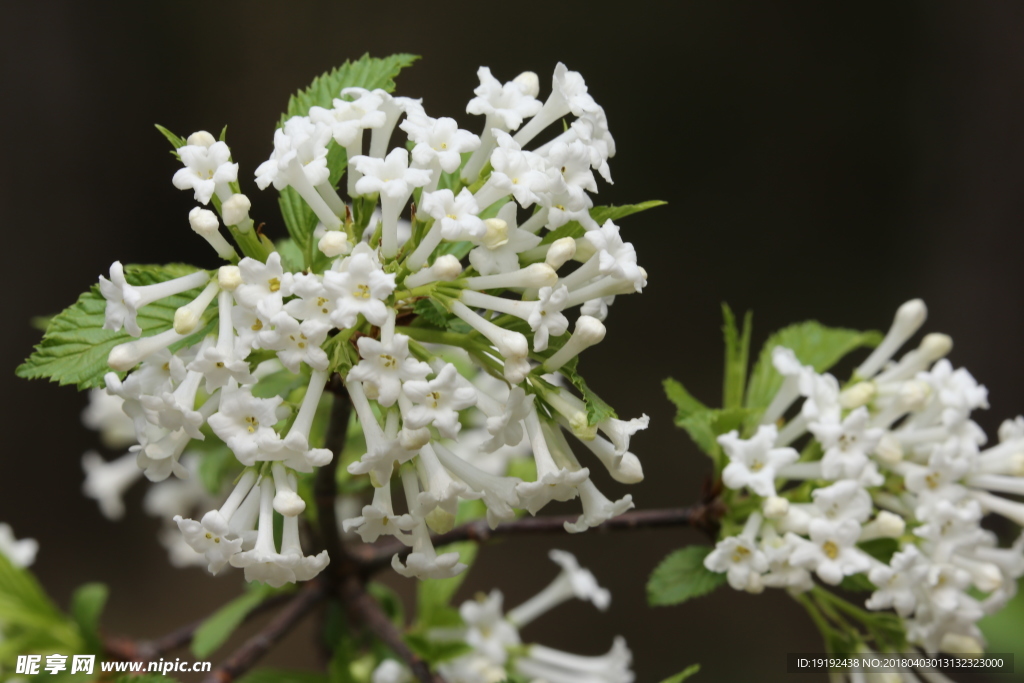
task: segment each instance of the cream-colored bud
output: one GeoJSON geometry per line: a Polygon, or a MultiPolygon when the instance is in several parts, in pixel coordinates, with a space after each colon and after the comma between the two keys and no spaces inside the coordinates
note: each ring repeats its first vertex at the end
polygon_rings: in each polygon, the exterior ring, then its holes
{"type": "Polygon", "coordinates": [[[243,281],[239,267],[235,266],[221,266],[218,271],[218,283],[221,288],[232,293],[243,281]]]}
{"type": "Polygon", "coordinates": [[[446,254],[437,258],[432,266],[433,274],[438,280],[445,281],[452,281],[458,278],[462,272],[462,266],[458,258],[450,254],[446,254]]]}
{"type": "Polygon", "coordinates": [[[517,76],[513,81],[523,87],[523,92],[531,97],[537,97],[540,91],[540,82],[536,73],[529,71],[525,71],[517,76]]]}
{"type": "Polygon", "coordinates": [[[343,254],[347,254],[350,248],[346,233],[332,230],[325,233],[320,239],[318,243],[318,249],[328,257],[333,258],[343,254]]]}
{"type": "Polygon", "coordinates": [[[206,237],[219,231],[219,222],[215,213],[209,210],[198,207],[194,207],[189,214],[189,221],[192,228],[196,233],[206,237]]]}
{"type": "Polygon", "coordinates": [[[924,407],[931,395],[931,389],[929,385],[923,381],[911,380],[903,383],[899,390],[898,394],[900,402],[910,411],[919,411],[924,407]]]}
{"type": "Polygon", "coordinates": [[[431,435],[428,428],[424,427],[417,429],[413,429],[403,428],[399,433],[399,443],[406,451],[415,451],[420,449],[431,441],[431,435]]]}
{"type": "Polygon", "coordinates": [[[284,516],[292,517],[302,513],[305,509],[306,505],[302,499],[295,491],[284,489],[277,492],[273,500],[273,508],[279,513],[284,516]]]}
{"type": "Polygon", "coordinates": [[[946,356],[952,350],[953,344],[952,338],[948,335],[940,333],[932,333],[925,336],[922,340],[919,348],[925,359],[929,362],[934,362],[946,356]]]}
{"type": "Polygon", "coordinates": [[[251,203],[247,196],[240,193],[232,195],[229,199],[222,204],[222,214],[225,224],[229,226],[237,226],[246,221],[249,217],[249,212],[251,208],[251,203]]]}
{"type": "Polygon", "coordinates": [[[642,466],[638,457],[631,452],[627,452],[621,456],[617,464],[613,467],[609,469],[612,478],[621,483],[628,484],[633,484],[641,482],[644,478],[642,466]]]}
{"type": "Polygon", "coordinates": [[[903,451],[899,441],[890,434],[887,433],[883,435],[875,449],[874,453],[879,460],[886,464],[893,465],[899,462],[903,459],[903,451]]]}
{"type": "Polygon", "coordinates": [[[518,286],[537,288],[546,287],[555,287],[558,283],[558,275],[552,267],[545,263],[535,263],[528,266],[522,270],[524,277],[523,283],[518,286]]]}
{"type": "Polygon", "coordinates": [[[197,327],[201,317],[193,309],[188,306],[184,306],[179,308],[175,311],[173,327],[178,334],[186,335],[192,333],[197,327]]]}
{"type": "Polygon", "coordinates": [[[943,636],[939,649],[943,652],[956,655],[980,655],[984,653],[984,648],[981,642],[975,638],[965,635],[950,633],[943,636]]]}
{"type": "Polygon", "coordinates": [[[789,508],[789,503],[788,499],[778,496],[771,496],[764,501],[762,509],[765,518],[770,519],[780,519],[788,514],[789,508]]]}
{"type": "Polygon", "coordinates": [[[574,257],[577,250],[576,240],[570,237],[564,237],[552,242],[549,248],[545,259],[545,263],[556,270],[574,257]]]}
{"type": "Polygon", "coordinates": [[[491,218],[484,221],[486,231],[481,241],[482,245],[489,249],[494,249],[506,244],[508,241],[508,226],[505,220],[497,218],[491,218]]]}
{"type": "Polygon", "coordinates": [[[895,538],[902,536],[906,529],[905,520],[901,517],[891,512],[883,510],[879,512],[874,521],[877,527],[877,532],[880,537],[895,538]]]}
{"type": "Polygon", "coordinates": [[[869,381],[864,381],[848,387],[841,392],[839,399],[841,407],[848,410],[852,410],[868,404],[874,399],[877,390],[875,384],[869,381]]]}
{"type": "Polygon", "coordinates": [[[429,528],[436,533],[441,534],[446,533],[454,527],[455,517],[452,513],[446,511],[440,507],[436,507],[424,517],[424,521],[429,528]]]}
{"type": "Polygon", "coordinates": [[[210,148],[216,141],[213,135],[206,131],[197,131],[190,135],[186,140],[186,145],[193,146],[200,146],[210,148]]]}

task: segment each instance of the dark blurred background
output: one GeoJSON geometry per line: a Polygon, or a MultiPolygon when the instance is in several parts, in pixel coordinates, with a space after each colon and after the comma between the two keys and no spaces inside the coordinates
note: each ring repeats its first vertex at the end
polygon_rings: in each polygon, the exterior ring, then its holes
{"type": "MultiPolygon", "coordinates": [[[[96,579],[114,587],[104,623],[109,632],[152,637],[207,614],[242,587],[239,572],[212,579],[199,570],[172,570],[154,536],[156,524],[138,509],[142,486],[129,496],[129,517],[109,524],[81,493],[80,453],[98,442],[77,420],[86,398],[73,389],[14,379],[13,370],[40,337],[27,321],[70,305],[116,258],[126,263],[189,260],[212,268],[215,255],[187,228],[192,196],[169,183],[176,166],[154,122],[182,134],[229,125],[228,138],[255,216],[272,236],[284,235],[273,191],[258,192],[250,174],[272,150],[272,132],[290,93],[347,58],[404,51],[424,56],[397,80],[401,95],[421,97],[432,116],[449,115],[476,132],[483,120],[463,113],[482,64],[504,81],[527,69],[539,73],[545,94],[557,60],[584,74],[593,96],[605,107],[619,150],[611,165],[615,185],[602,184],[598,204],[664,199],[669,205],[620,222],[651,277],[643,296],[623,298],[612,309],[606,342],[586,354],[582,367],[591,385],[627,416],[652,415],[651,429],[634,440],[648,479],[631,490],[640,509],[694,502],[707,464],[673,422],[659,382],[672,374],[708,403],[721,399],[720,303],[755,312],[755,349],[779,326],[812,317],[832,325],[885,329],[900,302],[922,296],[931,308],[927,330],[949,332],[957,342],[951,358],[989,387],[992,409],[978,419],[992,435],[1000,420],[1024,412],[1024,282],[1021,271],[1024,170],[1024,4],[1011,2],[804,2],[454,3],[242,2],[108,3],[71,1],[5,3],[0,30],[3,150],[0,198],[8,270],[1,371],[8,428],[0,517],[43,546],[34,569],[61,605],[76,585],[96,579]]],[[[644,580],[666,552],[701,538],[691,531],[656,530],[625,534],[522,538],[485,547],[459,598],[500,586],[512,606],[544,586],[556,572],[545,551],[556,546],[575,552],[615,597],[607,615],[572,603],[525,629],[524,639],[595,655],[622,633],[634,652],[638,682],[656,681],[698,661],[706,681],[786,680],[784,653],[823,649],[801,608],[778,590],[753,597],[726,589],[678,608],[646,608],[644,580]]],[[[267,660],[272,663],[317,667],[309,623],[267,660]]],[[[411,584],[393,575],[384,580],[408,593],[411,584]]]]}

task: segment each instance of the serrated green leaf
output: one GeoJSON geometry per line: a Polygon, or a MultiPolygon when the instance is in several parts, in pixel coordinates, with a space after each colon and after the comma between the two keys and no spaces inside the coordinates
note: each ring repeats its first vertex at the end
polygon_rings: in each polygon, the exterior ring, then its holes
{"type": "Polygon", "coordinates": [[[154,124],[158,131],[171,143],[172,147],[171,153],[175,158],[180,160],[180,154],[177,150],[186,144],[186,139],[179,137],[166,128],[158,124],[154,124]]]}
{"type": "Polygon", "coordinates": [[[617,414],[614,409],[589,388],[582,376],[577,373],[574,366],[567,366],[561,367],[560,372],[569,379],[580,392],[587,408],[588,425],[593,426],[609,418],[617,418],[617,414]]]}
{"type": "Polygon", "coordinates": [[[689,666],[680,673],[663,680],[662,683],[682,683],[700,671],[700,664],[694,664],[689,666]]]}
{"type": "Polygon", "coordinates": [[[749,359],[749,351],[752,322],[752,313],[748,311],[744,318],[742,333],[737,329],[735,317],[727,303],[722,305],[724,321],[723,331],[725,340],[725,367],[723,389],[723,408],[728,409],[740,408],[743,404],[743,396],[746,383],[746,378],[749,359]]]}
{"type": "Polygon", "coordinates": [[[196,659],[203,659],[223,645],[248,614],[267,598],[279,591],[264,584],[251,584],[249,590],[220,608],[204,621],[196,631],[191,644],[191,650],[196,659]]]}
{"type": "Polygon", "coordinates": [[[430,298],[425,298],[417,301],[414,305],[413,309],[415,313],[427,323],[439,329],[447,329],[449,313],[444,308],[441,304],[430,298]]]}
{"type": "Polygon", "coordinates": [[[713,549],[708,546],[693,545],[670,553],[655,569],[647,584],[648,605],[661,606],[675,605],[712,592],[726,581],[726,574],[712,572],[704,566],[704,560],[713,549]]]}
{"type": "Polygon", "coordinates": [[[663,387],[668,398],[677,407],[677,413],[675,419],[676,424],[679,425],[680,421],[695,413],[710,411],[710,409],[688,392],[682,384],[673,378],[666,378],[663,382],[663,387]]]}
{"type": "Polygon", "coordinates": [[[379,88],[391,93],[395,87],[394,79],[402,69],[408,67],[421,57],[416,55],[406,54],[397,54],[382,58],[373,58],[367,53],[354,62],[349,61],[315,78],[309,86],[290,97],[286,112],[282,118],[282,123],[287,117],[307,115],[311,106],[331,107],[333,99],[340,97],[341,89],[349,87],[359,87],[371,90],[379,88]]]}
{"type": "Polygon", "coordinates": [[[90,583],[79,587],[73,594],[71,602],[71,616],[78,625],[85,642],[86,650],[98,652],[102,650],[102,643],[98,631],[99,619],[107,600],[109,592],[107,586],[101,583],[90,583]]]}
{"type": "MultiPolygon", "coordinates": [[[[640,212],[666,204],[666,202],[658,200],[650,200],[638,204],[618,206],[601,206],[590,208],[590,215],[599,225],[603,225],[607,220],[616,220],[640,212]]],[[[564,237],[580,238],[587,232],[578,221],[571,221],[553,231],[548,232],[541,241],[541,245],[550,243],[564,237]]]]}
{"type": "MultiPolygon", "coordinates": [[[[136,340],[124,331],[116,332],[102,329],[106,302],[99,292],[98,285],[94,285],[89,291],[81,295],[75,304],[53,317],[41,341],[27,360],[16,369],[16,376],[28,379],[46,378],[62,385],[75,384],[81,389],[103,386],[103,376],[110,371],[107,360],[110,350],[117,345],[136,340]]],[[[145,337],[160,333],[172,328],[175,310],[191,301],[200,293],[198,289],[169,297],[144,307],[138,314],[137,321],[145,337]]],[[[162,265],[130,265],[124,267],[125,277],[132,285],[148,285],[189,274],[198,269],[184,264],[162,265]]],[[[216,301],[207,309],[197,332],[172,346],[172,350],[195,343],[211,330],[216,316],[216,301]]]]}
{"type": "Polygon", "coordinates": [[[766,341],[752,372],[745,405],[755,413],[765,410],[782,385],[782,377],[774,368],[771,357],[772,351],[777,345],[791,349],[802,364],[812,366],[817,373],[825,372],[849,353],[863,347],[873,348],[880,343],[883,335],[879,332],[827,327],[815,321],[805,321],[779,330],[766,341]]]}

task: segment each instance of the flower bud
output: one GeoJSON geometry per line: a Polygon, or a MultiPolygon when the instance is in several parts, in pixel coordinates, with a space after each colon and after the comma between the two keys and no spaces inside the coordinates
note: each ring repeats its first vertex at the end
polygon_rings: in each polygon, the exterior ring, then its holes
{"type": "Polygon", "coordinates": [[[242,283],[241,273],[239,267],[235,266],[221,266],[218,271],[218,283],[221,289],[232,292],[242,283]]]}
{"type": "Polygon", "coordinates": [[[518,84],[523,88],[523,92],[531,97],[537,97],[540,91],[540,84],[539,79],[536,73],[529,71],[525,71],[517,76],[513,81],[518,84]]]}
{"type": "Polygon", "coordinates": [[[484,221],[486,231],[481,241],[482,245],[489,249],[494,249],[508,243],[508,226],[505,220],[497,218],[491,218],[484,221]]]}
{"type": "Polygon", "coordinates": [[[327,256],[332,258],[349,252],[349,244],[346,233],[339,231],[327,231],[320,239],[318,243],[318,247],[321,252],[327,256]]]}
{"type": "Polygon", "coordinates": [[[459,260],[454,255],[446,254],[437,258],[432,266],[433,272],[437,279],[443,281],[452,281],[458,278],[462,272],[462,266],[459,260]]]}
{"type": "Polygon", "coordinates": [[[195,146],[209,147],[215,144],[216,140],[213,135],[206,131],[197,131],[190,135],[186,140],[186,145],[195,146]]]}
{"type": "Polygon", "coordinates": [[[212,211],[198,207],[194,207],[189,214],[189,221],[192,228],[196,233],[202,236],[207,237],[217,232],[219,228],[219,222],[216,215],[212,211]]]}
{"type": "Polygon", "coordinates": [[[766,519],[780,519],[788,514],[789,508],[789,501],[785,498],[778,496],[771,496],[764,500],[762,511],[766,519]]]}
{"type": "Polygon", "coordinates": [[[222,214],[225,224],[229,226],[237,226],[243,223],[249,218],[249,212],[251,208],[251,202],[244,194],[238,193],[232,195],[229,199],[222,204],[222,214]]]}
{"type": "Polygon", "coordinates": [[[849,410],[853,410],[859,407],[866,405],[872,401],[876,394],[876,387],[874,383],[869,381],[860,382],[844,389],[840,394],[839,400],[842,408],[849,410]]]}
{"type": "Polygon", "coordinates": [[[577,248],[576,242],[573,238],[565,237],[554,241],[550,246],[545,259],[545,263],[555,270],[559,269],[563,265],[575,256],[577,248]]]}

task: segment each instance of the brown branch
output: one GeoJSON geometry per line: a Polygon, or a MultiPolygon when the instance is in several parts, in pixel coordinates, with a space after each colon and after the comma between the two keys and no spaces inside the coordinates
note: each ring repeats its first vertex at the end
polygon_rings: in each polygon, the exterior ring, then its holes
{"type": "Polygon", "coordinates": [[[352,620],[362,624],[391,650],[399,658],[405,662],[420,683],[444,683],[443,679],[431,672],[427,663],[411,650],[404,641],[400,632],[375,599],[366,591],[363,579],[356,575],[349,575],[340,587],[342,602],[352,620]]]}
{"type": "MultiPolygon", "coordinates": [[[[180,627],[161,637],[148,640],[136,640],[115,636],[104,638],[104,651],[119,661],[151,661],[169,652],[190,645],[196,631],[209,617],[205,617],[180,627]]],[[[243,619],[244,623],[269,610],[290,600],[293,594],[278,594],[268,598],[251,610],[243,619]]]]}
{"type": "Polygon", "coordinates": [[[285,635],[319,602],[326,597],[328,591],[325,581],[315,579],[308,582],[296,593],[289,596],[291,600],[266,626],[248,640],[207,676],[203,683],[229,683],[253,666],[267,651],[285,635]]]}
{"type": "MultiPolygon", "coordinates": [[[[720,515],[718,504],[712,503],[678,508],[633,511],[622,514],[591,530],[601,532],[663,527],[689,527],[713,533],[720,515]]],[[[564,532],[564,523],[576,523],[578,515],[525,518],[499,525],[492,530],[485,519],[478,519],[459,526],[446,533],[432,536],[433,545],[438,546],[460,541],[485,542],[495,537],[529,534],[557,533],[564,532]]],[[[352,548],[351,552],[370,572],[378,570],[389,564],[391,556],[397,553],[401,555],[409,553],[411,549],[395,540],[373,546],[365,545],[352,548]]]]}

